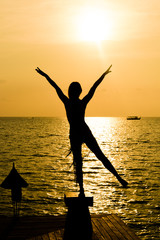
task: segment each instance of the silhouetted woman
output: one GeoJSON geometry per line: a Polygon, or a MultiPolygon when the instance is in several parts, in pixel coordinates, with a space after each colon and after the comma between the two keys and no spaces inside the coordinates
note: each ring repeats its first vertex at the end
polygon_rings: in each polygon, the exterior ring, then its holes
{"type": "Polygon", "coordinates": [[[70,139],[71,149],[73,156],[73,161],[75,168],[77,181],[80,187],[80,194],[83,195],[84,193],[83,183],[82,162],[82,155],[81,151],[82,145],[84,142],[88,147],[96,156],[103,164],[118,180],[125,188],[128,183],[121,178],[113,166],[105,155],[104,155],[99,146],[91,131],[85,121],[85,110],[88,103],[94,95],[95,91],[98,86],[102,81],[106,75],[112,71],[110,71],[111,65],[93,85],[86,96],[82,99],[79,99],[80,93],[81,95],[82,89],[80,83],[76,82],[72,82],[69,87],[68,92],[68,98],[58,86],[48,75],[38,68],[35,70],[40,74],[45,77],[48,81],[55,89],[59,97],[64,104],[66,111],[67,118],[69,122],[70,126],[70,139]]]}

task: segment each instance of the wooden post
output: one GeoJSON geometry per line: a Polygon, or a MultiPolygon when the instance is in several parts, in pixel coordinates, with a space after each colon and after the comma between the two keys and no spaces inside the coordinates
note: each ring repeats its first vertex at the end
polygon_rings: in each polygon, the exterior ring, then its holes
{"type": "Polygon", "coordinates": [[[90,240],[92,239],[92,228],[91,219],[88,206],[93,206],[93,197],[91,196],[85,196],[81,197],[78,195],[79,193],[72,192],[68,193],[65,194],[64,199],[65,203],[68,208],[68,211],[66,221],[64,236],[64,240],[90,240]]]}

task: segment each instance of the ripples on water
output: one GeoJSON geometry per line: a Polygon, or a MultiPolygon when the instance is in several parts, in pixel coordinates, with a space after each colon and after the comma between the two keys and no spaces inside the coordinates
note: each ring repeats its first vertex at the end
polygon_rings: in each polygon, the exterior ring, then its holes
{"type": "MultiPolygon", "coordinates": [[[[159,203],[159,180],[160,140],[160,118],[145,118],[138,121],[128,121],[123,118],[87,118],[86,120],[102,149],[118,171],[125,179],[129,181],[129,188],[125,189],[121,188],[114,176],[108,172],[84,144],[83,149],[84,164],[83,168],[84,172],[84,180],[85,190],[94,196],[94,207],[90,209],[91,213],[117,213],[131,227],[137,232],[141,239],[160,239],[159,230],[160,226],[159,219],[159,212],[160,208],[159,203]]],[[[71,168],[72,160],[72,156],[66,157],[69,151],[68,126],[66,119],[54,118],[0,118],[0,166],[1,170],[0,177],[0,184],[8,174],[12,167],[12,163],[15,162],[16,167],[19,172],[29,184],[28,188],[23,190],[23,197],[21,215],[38,215],[53,214],[55,215],[64,214],[66,210],[63,199],[64,192],[70,190],[76,191],[78,189],[74,180],[73,169],[71,168]]],[[[9,191],[1,188],[0,207],[0,211],[1,215],[12,215],[12,208],[10,195],[9,191]]]]}

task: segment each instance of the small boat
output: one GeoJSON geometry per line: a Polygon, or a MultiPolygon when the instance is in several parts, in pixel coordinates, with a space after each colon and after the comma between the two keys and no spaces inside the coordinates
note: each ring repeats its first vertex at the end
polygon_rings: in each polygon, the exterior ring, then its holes
{"type": "Polygon", "coordinates": [[[142,117],[134,116],[129,116],[128,115],[127,120],[140,120],[141,118],[142,117]]]}

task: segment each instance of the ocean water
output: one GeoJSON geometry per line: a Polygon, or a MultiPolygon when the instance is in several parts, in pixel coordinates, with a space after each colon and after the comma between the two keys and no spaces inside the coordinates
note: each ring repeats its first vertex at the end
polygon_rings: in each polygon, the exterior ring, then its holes
{"type": "MultiPolygon", "coordinates": [[[[83,166],[85,191],[94,196],[94,205],[89,212],[98,214],[103,213],[117,213],[138,235],[143,240],[160,239],[159,231],[160,229],[160,190],[159,186],[160,180],[159,168],[160,156],[160,118],[145,118],[135,121],[130,121],[123,118],[85,118],[97,140],[101,148],[120,174],[129,182],[129,187],[125,189],[120,186],[116,179],[110,172],[105,169],[101,163],[87,147],[83,144],[83,155],[84,161],[83,166]]],[[[21,215],[58,215],[66,213],[66,209],[63,198],[66,191],[77,191],[78,187],[75,182],[72,165],[72,155],[67,156],[70,149],[68,135],[69,132],[67,120],[62,118],[0,118],[0,182],[1,184],[12,168],[13,161],[15,164],[16,168],[23,178],[28,182],[29,186],[22,191],[21,215]]],[[[13,213],[10,190],[0,188],[0,215],[11,216],[13,213]]]]}

